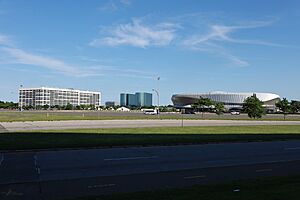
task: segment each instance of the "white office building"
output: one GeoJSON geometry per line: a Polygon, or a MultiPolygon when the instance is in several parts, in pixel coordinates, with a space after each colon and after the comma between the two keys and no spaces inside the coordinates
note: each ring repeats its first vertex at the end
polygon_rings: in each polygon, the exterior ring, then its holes
{"type": "Polygon", "coordinates": [[[19,106],[22,107],[26,106],[30,106],[34,107],[47,105],[52,106],[65,106],[68,104],[72,104],[73,106],[82,105],[93,105],[97,107],[101,104],[101,92],[84,91],[73,89],[50,88],[48,87],[41,87],[37,88],[19,88],[19,106]]]}

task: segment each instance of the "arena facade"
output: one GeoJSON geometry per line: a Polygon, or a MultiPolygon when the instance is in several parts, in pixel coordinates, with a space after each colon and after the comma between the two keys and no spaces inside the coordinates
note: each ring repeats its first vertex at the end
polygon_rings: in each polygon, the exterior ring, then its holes
{"type": "Polygon", "coordinates": [[[173,103],[176,108],[191,108],[191,105],[196,102],[201,98],[208,98],[215,102],[220,102],[224,104],[226,109],[228,110],[232,110],[234,109],[238,110],[242,109],[242,106],[246,98],[247,98],[255,94],[264,104],[265,109],[269,112],[273,112],[277,110],[276,109],[275,103],[279,100],[280,100],[280,96],[276,94],[270,93],[248,92],[244,93],[222,92],[210,92],[212,93],[208,93],[186,94],[175,94],[171,97],[173,103]]]}

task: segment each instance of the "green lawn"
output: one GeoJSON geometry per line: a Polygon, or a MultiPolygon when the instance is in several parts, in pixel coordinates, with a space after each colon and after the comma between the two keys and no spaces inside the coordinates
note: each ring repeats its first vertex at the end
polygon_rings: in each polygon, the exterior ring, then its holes
{"type": "Polygon", "coordinates": [[[42,149],[67,148],[86,148],[101,147],[124,146],[137,146],[160,145],[194,144],[229,142],[244,142],[263,141],[286,140],[300,140],[300,125],[295,125],[293,126],[235,126],[213,127],[170,127],[148,128],[134,128],[122,129],[118,128],[110,129],[90,129],[54,131],[35,132],[1,133],[0,136],[0,150],[42,149]]]}
{"type": "MultiPolygon", "coordinates": [[[[141,113],[137,115],[128,113],[123,114],[119,116],[112,113],[102,112],[89,111],[85,112],[54,112],[38,111],[40,112],[30,111],[19,112],[13,111],[0,111],[0,122],[28,121],[46,121],[69,120],[122,120],[145,119],[157,119],[157,116],[145,115],[141,113]]],[[[228,115],[224,115],[218,116],[215,114],[205,114],[204,119],[225,120],[252,120],[245,115],[235,116],[228,115]]],[[[182,116],[179,114],[170,114],[168,115],[163,113],[160,115],[160,119],[182,119],[182,116]]],[[[274,121],[283,120],[282,115],[265,115],[261,120],[269,120],[274,121]]],[[[300,121],[300,115],[288,115],[286,120],[293,121],[300,121]]],[[[183,115],[183,119],[203,119],[200,115],[183,115]]]]}
{"type": "Polygon", "coordinates": [[[300,176],[293,176],[289,177],[261,178],[262,179],[239,181],[234,181],[226,184],[210,185],[200,186],[196,186],[180,189],[172,189],[156,191],[141,192],[129,194],[119,194],[97,197],[78,198],[77,200],[146,200],[152,200],[156,199],[163,200],[294,200],[299,199],[300,195],[300,176]],[[233,191],[237,189],[241,190],[238,193],[233,191]]]}
{"type": "Polygon", "coordinates": [[[54,130],[44,131],[42,132],[61,133],[91,133],[106,134],[110,133],[117,134],[124,134],[122,133],[131,134],[300,134],[300,125],[276,125],[271,126],[267,125],[262,125],[260,126],[206,126],[184,127],[158,127],[136,128],[116,128],[94,129],[81,129],[59,130],[54,130]]]}
{"type": "Polygon", "coordinates": [[[101,114],[97,115],[98,114],[94,112],[86,113],[74,113],[70,112],[54,113],[48,112],[50,113],[44,112],[0,112],[0,122],[7,122],[28,121],[51,121],[72,120],[103,120],[124,119],[148,119],[155,118],[152,116],[143,116],[139,117],[133,116],[101,116],[101,114]]]}

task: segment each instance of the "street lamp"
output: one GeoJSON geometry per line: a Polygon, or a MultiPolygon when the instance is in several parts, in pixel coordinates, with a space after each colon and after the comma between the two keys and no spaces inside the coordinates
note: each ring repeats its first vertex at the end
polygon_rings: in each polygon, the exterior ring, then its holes
{"type": "Polygon", "coordinates": [[[22,103],[23,99],[23,95],[22,97],[23,94],[21,89],[23,88],[23,85],[20,85],[19,95],[20,109],[21,113],[23,110],[23,105],[22,107],[23,101],[22,103]]]}
{"type": "Polygon", "coordinates": [[[152,91],[156,92],[157,96],[157,108],[158,106],[157,110],[158,117],[159,119],[159,91],[155,89],[152,89],[152,91]]]}

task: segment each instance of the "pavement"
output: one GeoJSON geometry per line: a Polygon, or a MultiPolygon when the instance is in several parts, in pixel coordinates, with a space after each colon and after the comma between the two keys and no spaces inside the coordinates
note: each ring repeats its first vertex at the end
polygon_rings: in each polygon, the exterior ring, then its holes
{"type": "Polygon", "coordinates": [[[3,132],[7,132],[7,131],[0,123],[0,133],[3,132]]]}
{"type": "Polygon", "coordinates": [[[300,121],[269,121],[235,120],[173,120],[162,120],[156,119],[158,120],[79,120],[57,121],[44,121],[22,122],[0,122],[1,129],[0,127],[0,132],[5,130],[10,132],[17,131],[22,131],[45,130],[55,130],[74,129],[97,128],[127,128],[150,127],[179,127],[183,125],[186,126],[243,126],[266,125],[300,125],[300,121]]]}
{"type": "Polygon", "coordinates": [[[300,175],[300,141],[283,141],[281,142],[235,143],[177,146],[149,147],[138,147],[103,149],[73,150],[32,152],[22,152],[0,153],[0,200],[16,199],[29,200],[48,200],[74,198],[83,196],[100,195],[106,194],[182,187],[201,184],[221,183],[233,180],[273,176],[300,175]]]}

